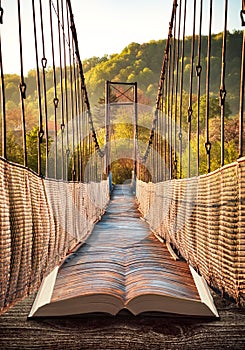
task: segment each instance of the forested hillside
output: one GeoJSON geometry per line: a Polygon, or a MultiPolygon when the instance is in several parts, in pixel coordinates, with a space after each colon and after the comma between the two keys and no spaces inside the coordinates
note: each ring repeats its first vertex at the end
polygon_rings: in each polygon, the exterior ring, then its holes
{"type": "MultiPolygon", "coordinates": [[[[129,44],[121,53],[108,56],[89,58],[83,62],[83,67],[91,106],[96,105],[99,99],[103,97],[104,92],[105,80],[115,81],[138,82],[140,102],[145,103],[154,103],[156,97],[165,44],[165,40],[160,40],[142,44],[134,43],[129,44]]],[[[240,70],[242,33],[238,31],[228,35],[226,61],[226,80],[227,100],[233,113],[237,112],[240,70]]],[[[217,97],[219,93],[221,62],[222,34],[212,35],[211,68],[211,92],[217,97]]],[[[28,113],[27,123],[29,128],[33,126],[37,108],[36,89],[36,75],[35,70],[30,70],[26,78],[27,92],[27,99],[26,101],[28,113]]],[[[10,116],[15,108],[19,108],[19,83],[20,79],[17,74],[7,74],[5,78],[7,109],[10,116]]],[[[189,82],[191,41],[192,37],[187,37],[185,41],[184,64],[184,86],[187,93],[188,91],[187,85],[189,82]]],[[[52,120],[53,102],[53,77],[52,68],[48,68],[46,75],[47,96],[49,112],[49,119],[52,120]]],[[[202,73],[202,94],[205,94],[205,73],[207,46],[207,37],[202,37],[202,51],[201,64],[203,68],[202,73]]],[[[60,81],[59,69],[57,67],[57,82],[60,81]]],[[[197,39],[196,41],[196,53],[197,51],[197,39]]],[[[16,125],[16,121],[12,121],[16,125]]]]}
{"type": "MultiPolygon", "coordinates": [[[[132,43],[125,48],[121,53],[102,57],[103,58],[93,57],[83,62],[86,81],[92,104],[96,104],[99,98],[103,95],[105,80],[118,81],[133,82],[137,81],[140,92],[141,103],[154,103],[156,96],[158,83],[165,45],[165,40],[160,40],[142,44],[132,43]]],[[[226,80],[227,100],[233,113],[237,113],[238,103],[238,97],[240,72],[242,33],[238,31],[233,33],[228,33],[227,43],[226,66],[226,80]]],[[[214,96],[219,96],[221,63],[222,34],[212,35],[211,58],[211,81],[210,88],[214,96]]],[[[184,87],[187,93],[188,88],[190,69],[190,61],[192,37],[186,37],[185,43],[184,60],[184,87]]],[[[206,66],[207,44],[207,37],[203,36],[201,54],[202,76],[201,94],[205,94],[205,80],[206,66]]],[[[196,39],[195,52],[195,64],[197,61],[197,41],[196,39]]],[[[180,56],[182,55],[180,42],[180,56]]]]}
{"type": "MultiPolygon", "coordinates": [[[[84,60],[83,65],[84,73],[91,106],[93,107],[103,100],[105,83],[106,80],[138,83],[138,97],[139,103],[154,106],[156,97],[165,44],[165,39],[142,44],[134,43],[129,44],[121,53],[99,57],[94,57],[84,60]]],[[[225,128],[230,131],[226,135],[226,147],[228,154],[226,158],[226,163],[235,159],[237,154],[238,135],[237,128],[237,118],[239,107],[239,92],[242,33],[237,31],[227,35],[226,69],[226,85],[227,95],[226,100],[227,106],[226,110],[227,118],[225,128]]],[[[20,79],[19,74],[9,74],[5,77],[5,96],[6,102],[8,159],[22,163],[21,111],[19,85],[20,79]]],[[[219,109],[217,101],[219,95],[221,63],[222,33],[212,36],[211,62],[210,103],[210,131],[213,144],[213,155],[217,151],[217,161],[213,167],[217,167],[218,162],[219,126],[219,109]]],[[[36,171],[37,132],[39,113],[36,78],[36,70],[30,70],[25,79],[26,87],[27,85],[25,104],[27,139],[27,146],[30,160],[28,165],[36,171]]],[[[47,91],[46,95],[47,103],[47,117],[51,131],[49,135],[52,143],[52,132],[54,132],[54,98],[53,71],[50,66],[45,73],[47,91]]],[[[202,36],[201,60],[202,70],[201,87],[200,138],[204,137],[205,91],[206,58],[207,52],[207,37],[202,36]]],[[[190,74],[190,61],[192,37],[186,37],[184,55],[184,84],[183,105],[187,115],[188,105],[188,94],[190,74]]],[[[60,70],[57,66],[56,71],[57,90],[59,101],[61,92],[60,75],[60,70]]],[[[196,82],[193,78],[193,108],[195,111],[196,93],[196,82]]],[[[59,132],[61,121],[61,114],[59,109],[57,124],[59,132]]],[[[198,40],[196,40],[194,65],[196,65],[198,40]]],[[[69,95],[70,83],[69,78],[66,83],[68,97],[69,95]]],[[[182,43],[180,43],[180,58],[182,54],[182,43]]],[[[203,161],[205,164],[205,150],[203,150],[203,161]]],[[[195,132],[195,123],[193,119],[193,132],[195,132]]],[[[195,144],[195,134],[191,140],[195,144]]],[[[205,172],[204,164],[201,172],[205,172]]],[[[42,101],[45,99],[42,91],[42,101]]],[[[44,154],[46,149],[42,145],[44,154]]]]}

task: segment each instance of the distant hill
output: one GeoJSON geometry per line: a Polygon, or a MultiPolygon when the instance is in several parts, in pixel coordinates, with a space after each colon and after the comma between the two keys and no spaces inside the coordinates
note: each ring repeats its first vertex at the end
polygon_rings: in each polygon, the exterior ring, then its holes
{"type": "MultiPolygon", "coordinates": [[[[152,41],[143,44],[133,43],[129,44],[121,53],[102,57],[93,57],[83,62],[86,82],[89,93],[91,104],[96,104],[103,95],[104,91],[105,80],[132,82],[138,81],[138,86],[141,91],[141,102],[155,103],[158,83],[166,40],[152,41]]],[[[227,35],[226,74],[226,81],[227,99],[233,114],[237,113],[238,109],[240,72],[242,34],[239,30],[227,35]]],[[[222,47],[222,33],[212,35],[211,64],[211,81],[210,88],[213,95],[218,97],[220,85],[221,57],[222,47]]],[[[186,37],[185,43],[184,64],[184,87],[187,93],[188,89],[190,66],[190,57],[192,37],[186,37]]],[[[201,54],[202,76],[201,93],[205,94],[205,83],[207,44],[207,37],[203,35],[201,54]]],[[[197,61],[197,36],[195,48],[195,65],[197,61]]],[[[182,46],[180,42],[180,55],[182,46]]],[[[195,84],[193,91],[195,94],[195,84]]]]}
{"type": "MultiPolygon", "coordinates": [[[[100,57],[93,57],[83,61],[83,65],[91,108],[103,101],[105,81],[138,82],[138,97],[139,103],[154,106],[156,98],[158,84],[166,40],[159,40],[146,43],[141,45],[137,43],[130,43],[121,53],[100,57]]],[[[227,95],[226,99],[225,144],[225,163],[229,163],[237,159],[239,142],[238,125],[240,71],[242,38],[242,32],[227,33],[226,73],[226,85],[227,95]]],[[[22,122],[19,87],[20,77],[16,74],[5,74],[5,83],[6,112],[7,126],[7,153],[8,159],[23,164],[22,137],[22,122]]],[[[212,143],[212,170],[219,168],[220,150],[220,109],[217,99],[219,95],[220,83],[222,40],[223,34],[212,35],[210,98],[209,114],[210,122],[210,139],[212,143]]],[[[39,122],[39,109],[37,95],[36,73],[34,69],[29,71],[25,79],[26,87],[25,114],[27,137],[27,144],[29,156],[28,163],[32,169],[37,170],[37,133],[39,122]]],[[[205,174],[206,168],[205,133],[205,85],[207,42],[207,37],[202,37],[201,59],[202,71],[200,109],[200,143],[202,147],[200,151],[200,172],[205,174]]],[[[190,73],[190,57],[192,37],[186,37],[185,41],[184,62],[183,123],[182,127],[184,131],[188,107],[188,96],[190,73]]],[[[47,101],[47,114],[49,126],[54,125],[54,92],[52,67],[48,67],[45,74],[47,91],[46,95],[47,101]]],[[[193,80],[193,110],[192,133],[192,148],[195,149],[196,141],[196,122],[197,100],[195,95],[196,91],[196,79],[194,75],[193,80]]],[[[56,66],[57,95],[60,101],[61,95],[60,69],[56,66]]],[[[118,124],[118,130],[115,130],[119,138],[127,129],[126,125],[122,131],[122,126],[118,124]]],[[[60,103],[57,115],[57,126],[62,125],[60,103]]],[[[141,129],[141,136],[148,138],[149,132],[141,129]]],[[[195,66],[197,61],[197,52],[198,36],[195,47],[195,66]]],[[[70,81],[67,81],[67,97],[70,93],[70,81]]],[[[43,159],[45,156],[45,145],[43,142],[42,147],[43,159]]],[[[43,92],[41,90],[42,110],[44,98],[43,92]]],[[[187,154],[183,154],[183,162],[187,158],[187,154]]],[[[182,50],[182,43],[180,43],[180,58],[182,50]]],[[[0,122],[0,135],[2,125],[0,122]]]]}
{"type": "Polygon", "coordinates": [[[103,96],[105,80],[129,82],[133,82],[137,81],[139,89],[144,93],[145,97],[149,97],[151,99],[156,93],[165,43],[164,39],[159,41],[151,41],[148,43],[143,44],[133,43],[129,44],[120,54],[114,54],[110,56],[105,56],[99,59],[95,57],[83,62],[84,69],[87,87],[90,95],[91,102],[96,103],[101,96],[103,96]]]}
{"type": "MultiPolygon", "coordinates": [[[[121,53],[99,57],[93,57],[83,61],[83,65],[91,106],[98,104],[99,99],[103,98],[105,82],[107,80],[129,82],[138,82],[140,102],[154,104],[156,97],[158,84],[166,40],[152,41],[143,44],[133,43],[129,44],[121,53]]],[[[236,31],[233,33],[228,33],[227,38],[226,69],[226,80],[227,100],[234,115],[238,110],[241,56],[242,32],[236,31]]],[[[221,57],[222,43],[222,33],[212,35],[211,66],[211,80],[210,89],[214,96],[218,97],[220,85],[221,57]]],[[[7,111],[19,108],[19,76],[16,74],[6,74],[5,80],[7,111]]],[[[27,98],[26,103],[30,115],[36,114],[38,107],[36,96],[36,74],[35,70],[30,70],[26,78],[27,92],[27,98]]],[[[186,37],[185,43],[184,66],[184,89],[188,92],[189,77],[190,71],[190,56],[192,37],[186,37]]],[[[48,67],[46,74],[46,79],[49,119],[52,120],[53,110],[53,77],[52,68],[48,67]]],[[[202,76],[201,93],[205,95],[206,52],[207,54],[207,36],[202,36],[202,56],[201,54],[202,76]]],[[[198,38],[196,38],[195,55],[195,65],[197,61],[197,44],[198,38]]],[[[60,74],[57,66],[56,70],[58,86],[60,79],[60,74]]],[[[195,80],[194,78],[193,92],[195,95],[195,80]]],[[[32,120],[29,125],[33,126],[32,120]]],[[[180,55],[181,53],[181,42],[180,44],[180,55]]]]}

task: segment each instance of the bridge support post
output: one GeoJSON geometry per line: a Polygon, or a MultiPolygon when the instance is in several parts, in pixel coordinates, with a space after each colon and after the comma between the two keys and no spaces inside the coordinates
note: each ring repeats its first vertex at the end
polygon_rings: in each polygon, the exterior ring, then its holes
{"type": "Polygon", "coordinates": [[[137,87],[137,82],[135,82],[134,85],[134,183],[136,180],[137,175],[138,177],[138,109],[137,102],[138,104],[137,87]]]}
{"type": "Polygon", "coordinates": [[[134,111],[133,114],[132,127],[133,125],[133,153],[132,157],[133,161],[133,177],[132,181],[135,181],[138,171],[138,110],[137,105],[138,101],[137,92],[137,82],[130,83],[124,82],[118,82],[106,81],[105,84],[105,145],[105,151],[104,176],[109,177],[111,170],[111,152],[110,148],[111,136],[111,106],[133,106],[134,111]],[[111,93],[111,88],[112,86],[117,94],[113,96],[111,93]],[[117,86],[126,86],[126,90],[120,90],[117,86]]]}
{"type": "Polygon", "coordinates": [[[110,139],[110,81],[106,81],[105,84],[105,144],[106,142],[105,151],[105,158],[104,173],[106,177],[108,177],[110,173],[110,149],[109,145],[110,139]]]}

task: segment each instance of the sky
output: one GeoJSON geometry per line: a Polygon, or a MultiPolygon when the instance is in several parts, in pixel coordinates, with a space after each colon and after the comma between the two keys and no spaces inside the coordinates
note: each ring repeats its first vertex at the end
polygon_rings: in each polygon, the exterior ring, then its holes
{"type": "MultiPolygon", "coordinates": [[[[105,53],[118,53],[131,42],[143,43],[152,40],[156,40],[163,39],[167,37],[169,23],[171,15],[173,0],[90,0],[86,1],[78,0],[72,0],[74,15],[81,45],[83,45],[82,56],[101,56],[105,53]],[[89,29],[88,32],[83,30],[83,24],[89,29]]],[[[240,18],[241,0],[229,0],[229,16],[228,25],[230,29],[240,28],[240,18]]],[[[224,1],[222,0],[213,0],[214,8],[213,18],[214,32],[219,32],[223,30],[223,25],[220,14],[224,1]]],[[[187,24],[187,33],[192,34],[192,24],[190,20],[187,24]]],[[[204,11],[204,16],[203,25],[207,25],[208,21],[207,16],[207,11],[204,11]]],[[[187,5],[192,8],[193,0],[187,0],[187,5]]],[[[203,0],[203,4],[208,3],[209,1],[203,0]]]]}
{"type": "MultiPolygon", "coordinates": [[[[81,58],[84,59],[94,56],[101,57],[106,54],[120,53],[124,48],[132,42],[143,43],[152,40],[166,39],[172,8],[173,0],[71,0],[78,37],[81,58]]],[[[19,58],[18,33],[18,23],[17,0],[0,0],[1,5],[4,10],[4,24],[0,26],[3,58],[3,67],[5,73],[14,73],[20,70],[19,58]]],[[[35,67],[35,55],[33,45],[32,32],[33,34],[31,0],[21,0],[21,6],[23,33],[24,69],[25,73],[30,69],[35,67]]],[[[241,0],[228,0],[228,26],[229,30],[237,29],[241,29],[240,18],[241,0]]],[[[213,32],[215,33],[223,31],[223,13],[222,11],[224,0],[213,0],[214,7],[213,14],[213,32]]],[[[209,0],[203,0],[204,5],[203,34],[207,33],[209,0]]],[[[49,19],[47,10],[49,0],[42,0],[45,21],[49,19]]],[[[194,0],[187,0],[187,4],[188,8],[187,13],[191,16],[192,9],[194,0]]],[[[186,34],[192,35],[192,22],[190,19],[187,23],[186,34]]],[[[40,0],[35,0],[37,6],[40,0]]],[[[197,0],[198,5],[201,0],[197,0]]],[[[53,0],[55,4],[57,0],[53,0]]],[[[199,8],[197,4],[197,12],[199,8]]]]}

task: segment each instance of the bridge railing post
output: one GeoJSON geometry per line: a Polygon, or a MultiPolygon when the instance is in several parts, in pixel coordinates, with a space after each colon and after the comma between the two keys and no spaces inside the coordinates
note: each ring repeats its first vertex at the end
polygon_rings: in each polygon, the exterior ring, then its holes
{"type": "Polygon", "coordinates": [[[138,175],[138,165],[137,167],[138,161],[138,101],[137,86],[137,82],[135,82],[134,85],[134,174],[135,182],[138,175]]]}

